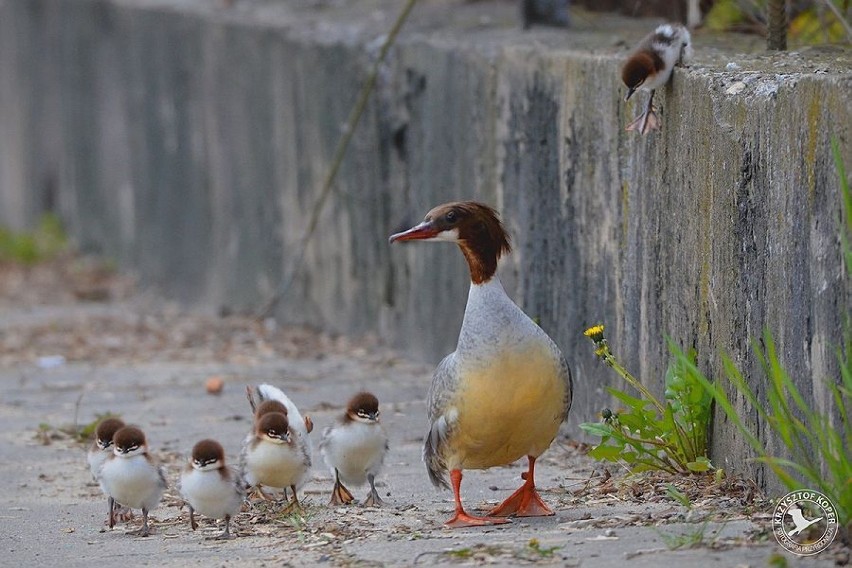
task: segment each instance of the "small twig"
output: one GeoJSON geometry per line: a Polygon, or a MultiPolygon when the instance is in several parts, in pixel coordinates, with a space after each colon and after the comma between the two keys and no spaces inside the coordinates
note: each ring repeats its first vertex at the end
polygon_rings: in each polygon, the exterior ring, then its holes
{"type": "Polygon", "coordinates": [[[787,48],[787,25],[786,0],[769,0],[768,7],[768,24],[767,49],[772,50],[785,51],[787,48]]]}
{"type": "Polygon", "coordinates": [[[440,556],[446,553],[443,551],[426,551],[420,553],[414,558],[412,564],[417,565],[422,557],[425,557],[431,555],[440,556]]]}
{"type": "Polygon", "coordinates": [[[612,368],[645,397],[650,402],[657,408],[661,415],[665,415],[665,408],[650,392],[647,388],[624,367],[617,361],[607,346],[602,358],[606,364],[612,368]]]}
{"type": "Polygon", "coordinates": [[[844,16],[839,10],[837,6],[830,0],[824,0],[824,3],[835,16],[844,28],[848,37],[852,40],[852,25],[846,20],[844,16]]]}
{"type": "Polygon", "coordinates": [[[654,548],[650,549],[639,549],[634,551],[628,552],[624,554],[626,560],[629,560],[641,555],[650,554],[655,554],[669,552],[669,548],[654,548]]]}
{"type": "Polygon", "coordinates": [[[80,434],[80,430],[78,422],[79,411],[81,404],[85,391],[82,391],[78,397],[75,403],[74,411],[73,424],[73,430],[76,436],[79,440],[80,434]]]}
{"type": "Polygon", "coordinates": [[[307,228],[301,240],[297,257],[288,277],[283,279],[270,298],[259,311],[256,317],[261,320],[269,316],[281,299],[286,295],[303,265],[306,248],[317,228],[320,215],[329,196],[346,152],[375,85],[381,67],[389,51],[417,0],[408,0],[384,41],[371,71],[347,120],[343,134],[336,147],[331,166],[325,178],[320,194],[313,207],[307,228]]]}

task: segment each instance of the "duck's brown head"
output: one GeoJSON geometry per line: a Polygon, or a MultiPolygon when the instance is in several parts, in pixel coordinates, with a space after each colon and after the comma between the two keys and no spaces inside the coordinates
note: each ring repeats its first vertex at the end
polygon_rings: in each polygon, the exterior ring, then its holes
{"type": "Polygon", "coordinates": [[[496,271],[499,258],[511,251],[510,241],[496,211],[488,205],[472,201],[446,203],[436,207],[429,211],[422,222],[408,230],[390,236],[390,242],[416,240],[454,242],[459,245],[468,263],[472,282],[478,284],[486,282],[492,278],[496,271]]]}

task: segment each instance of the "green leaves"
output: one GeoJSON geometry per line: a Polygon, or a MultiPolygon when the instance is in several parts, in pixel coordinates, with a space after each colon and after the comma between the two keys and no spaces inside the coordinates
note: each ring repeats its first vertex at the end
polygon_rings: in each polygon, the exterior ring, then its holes
{"type": "Polygon", "coordinates": [[[613,430],[610,426],[606,424],[590,423],[580,423],[580,428],[590,434],[604,438],[604,437],[608,437],[612,434],[613,430]]]}
{"type": "Polygon", "coordinates": [[[782,483],[790,490],[815,488],[827,495],[837,507],[840,525],[852,524],[852,493],[849,481],[852,477],[852,456],[848,450],[852,445],[852,428],[850,414],[852,406],[852,333],[847,331],[844,347],[838,350],[840,377],[835,381],[826,382],[834,406],[821,412],[812,408],[805,400],[795,383],[782,365],[772,335],[766,330],[762,344],[753,342],[753,348],[764,372],[763,383],[760,390],[764,392],[767,403],[762,403],[734,363],[726,356],[723,360],[726,378],[745,401],[748,409],[753,410],[785,448],[789,458],[769,455],[765,444],[746,426],[723,388],[700,374],[694,376],[747,441],[757,456],[756,461],[766,464],[782,483]],[[839,416],[839,424],[833,423],[831,416],[839,416]]]}
{"type": "Polygon", "coordinates": [[[58,217],[52,214],[46,214],[41,219],[36,229],[31,232],[16,232],[0,227],[0,261],[18,262],[24,264],[34,264],[40,261],[52,258],[66,248],[67,240],[58,217]]]}
{"type": "Polygon", "coordinates": [[[690,471],[698,473],[702,473],[708,471],[712,469],[712,465],[710,461],[707,457],[703,456],[699,456],[695,461],[689,462],[686,465],[690,471]]]}
{"type": "Polygon", "coordinates": [[[633,472],[655,469],[676,473],[705,472],[713,468],[707,456],[707,435],[712,397],[695,377],[698,372],[691,359],[679,352],[672,352],[675,356],[666,374],[665,405],[656,399],[641,383],[619,364],[607,346],[603,359],[629,384],[638,390],[641,396],[637,397],[607,386],[607,392],[623,406],[616,413],[606,409],[602,412],[602,422],[580,424],[581,430],[601,438],[601,443],[588,453],[597,460],[627,463],[633,472]]]}

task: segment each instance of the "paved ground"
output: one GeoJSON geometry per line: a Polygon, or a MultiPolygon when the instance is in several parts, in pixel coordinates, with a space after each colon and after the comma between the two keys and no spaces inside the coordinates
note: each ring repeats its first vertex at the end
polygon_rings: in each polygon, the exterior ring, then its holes
{"type": "MultiPolygon", "coordinates": [[[[297,330],[282,330],[241,319],[182,313],[157,300],[131,294],[111,280],[105,290],[118,301],[83,304],[74,297],[100,297],[78,287],[98,288],[98,282],[64,282],[68,273],[45,270],[11,272],[14,285],[0,286],[0,464],[2,503],[0,510],[0,565],[89,566],[96,563],[169,566],[212,564],[389,566],[446,563],[506,565],[536,563],[570,566],[620,566],[628,560],[635,566],[763,566],[782,551],[765,531],[767,513],[756,500],[749,509],[739,494],[724,501],[709,499],[692,511],[661,497],[660,485],[647,491],[609,480],[566,437],[557,441],[536,470],[544,498],[558,511],[556,517],[519,521],[499,528],[450,531],[440,525],[452,510],[451,493],[435,491],[428,483],[419,456],[425,426],[424,401],[432,366],[413,363],[379,346],[297,330]],[[90,423],[98,413],[112,412],[145,428],[154,454],[165,463],[173,484],[193,442],[209,435],[220,440],[234,460],[250,423],[244,385],[265,381],[281,386],[315,420],[314,446],[324,426],[335,418],[348,396],[364,387],[376,393],[382,404],[384,422],[391,436],[391,450],[380,488],[389,506],[383,510],[327,507],[331,478],[317,460],[303,495],[307,508],[303,516],[285,516],[259,506],[235,519],[239,537],[226,543],[204,539],[218,530],[209,521],[193,534],[173,488],[153,515],[154,534],[147,539],[125,535],[125,526],[104,530],[106,503],[85,467],[84,447],[62,431],[70,425],[90,423]],[[669,550],[677,536],[703,536],[697,548],[669,550]],[[205,381],[211,376],[221,376],[226,383],[220,396],[205,393],[205,381]]],[[[505,497],[520,483],[520,464],[466,475],[462,493],[471,508],[485,507],[505,497]]],[[[824,556],[806,563],[831,566],[835,557],[824,556]]],[[[792,566],[803,562],[786,554],[792,566]]]]}

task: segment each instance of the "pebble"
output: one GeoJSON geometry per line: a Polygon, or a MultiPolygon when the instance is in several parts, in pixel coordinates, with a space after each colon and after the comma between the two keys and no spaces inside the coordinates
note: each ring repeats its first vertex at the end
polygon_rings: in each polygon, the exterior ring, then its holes
{"type": "Polygon", "coordinates": [[[205,386],[207,393],[212,394],[219,394],[222,392],[224,385],[224,381],[221,377],[217,376],[210,376],[206,381],[205,386]]]}
{"type": "Polygon", "coordinates": [[[741,81],[737,81],[730,86],[726,90],[726,94],[731,95],[736,95],[743,91],[746,87],[745,83],[741,81]]]}

